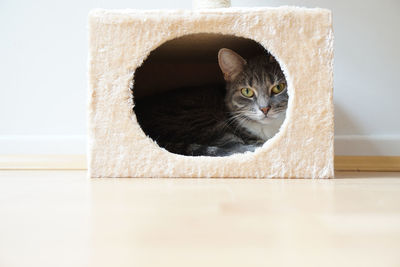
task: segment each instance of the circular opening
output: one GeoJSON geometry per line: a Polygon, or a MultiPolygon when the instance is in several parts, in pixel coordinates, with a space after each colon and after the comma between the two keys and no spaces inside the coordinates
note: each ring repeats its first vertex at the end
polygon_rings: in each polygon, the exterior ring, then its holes
{"type": "Polygon", "coordinates": [[[265,48],[253,40],[228,35],[203,33],[188,35],[166,42],[153,51],[135,73],[133,87],[134,110],[138,122],[145,134],[160,146],[173,153],[190,156],[228,156],[233,154],[254,151],[277,133],[285,118],[288,101],[287,82],[279,64],[265,48]]]}

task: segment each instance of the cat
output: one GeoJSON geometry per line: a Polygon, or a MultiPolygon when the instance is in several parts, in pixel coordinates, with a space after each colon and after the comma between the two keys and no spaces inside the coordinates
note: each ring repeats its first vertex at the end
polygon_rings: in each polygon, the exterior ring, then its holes
{"type": "Polygon", "coordinates": [[[227,156],[248,151],[253,151],[277,133],[285,117],[288,100],[287,85],[284,75],[279,65],[273,57],[269,55],[259,56],[246,60],[230,49],[223,48],[218,51],[218,63],[224,77],[225,85],[219,86],[215,85],[177,89],[135,101],[134,110],[139,124],[147,135],[153,139],[158,145],[173,153],[190,156],[227,156]]]}

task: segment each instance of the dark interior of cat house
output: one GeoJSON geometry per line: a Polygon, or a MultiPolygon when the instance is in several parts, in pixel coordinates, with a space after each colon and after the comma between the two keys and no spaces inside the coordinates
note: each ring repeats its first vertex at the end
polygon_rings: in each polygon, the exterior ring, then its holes
{"type": "MultiPolygon", "coordinates": [[[[172,129],[167,135],[159,134],[170,126],[177,120],[182,119],[173,109],[182,102],[176,102],[168,97],[168,93],[178,90],[198,90],[203,87],[224,88],[225,84],[224,76],[218,63],[218,53],[221,48],[231,49],[245,59],[251,58],[260,55],[265,55],[265,58],[271,58],[266,49],[258,43],[252,40],[229,35],[203,33],[188,35],[168,41],[152,51],[142,65],[135,71],[132,90],[135,106],[134,110],[138,121],[144,132],[161,146],[174,153],[186,155],[197,155],[222,156],[231,154],[207,153],[200,149],[202,152],[194,153],[192,148],[177,149],[173,143],[180,145],[190,143],[201,146],[206,145],[201,132],[203,128],[194,127],[191,133],[182,133],[178,131],[193,119],[187,117],[177,124],[182,126],[177,130],[172,129]],[[154,115],[154,108],[150,105],[163,106],[160,115],[154,115]],[[155,124],[157,120],[165,122],[165,127],[159,130],[155,124]],[[165,102],[170,102],[173,107],[164,108],[165,102]],[[200,136],[191,136],[189,141],[187,136],[196,134],[200,136]],[[162,139],[171,138],[170,142],[162,139]],[[162,96],[160,101],[158,96],[162,96]],[[147,111],[152,108],[152,112],[147,111]]],[[[213,109],[212,105],[224,105],[210,97],[206,109],[213,109]]],[[[204,125],[205,134],[212,138],[219,138],[215,132],[207,132],[208,125],[204,125]]],[[[211,150],[216,149],[214,144],[210,144],[211,150]]],[[[208,97],[209,93],[205,94],[204,98],[208,97]]],[[[219,112],[216,108],[215,114],[219,112]]],[[[198,113],[197,110],[191,113],[198,113]]]]}
{"type": "Polygon", "coordinates": [[[224,83],[223,75],[218,65],[218,51],[222,48],[229,48],[245,58],[253,57],[267,52],[263,46],[253,40],[229,35],[201,33],[203,34],[197,34],[187,35],[167,42],[155,49],[137,70],[134,79],[134,96],[136,100],[141,97],[150,95],[164,91],[179,88],[190,88],[196,86],[209,84],[224,83]]]}

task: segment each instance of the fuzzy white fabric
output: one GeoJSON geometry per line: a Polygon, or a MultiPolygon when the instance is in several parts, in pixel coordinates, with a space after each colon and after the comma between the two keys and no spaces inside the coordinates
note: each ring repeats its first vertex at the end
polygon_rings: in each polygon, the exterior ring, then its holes
{"type": "Polygon", "coordinates": [[[328,178],[334,176],[333,149],[334,134],[333,129],[333,39],[331,11],[322,9],[309,9],[293,7],[281,7],[279,8],[236,8],[205,10],[93,10],[89,16],[90,40],[89,67],[89,154],[89,176],[94,177],[237,177],[328,178]],[[289,102],[286,118],[279,133],[254,152],[233,155],[228,157],[192,157],[173,154],[157,146],[141,129],[132,110],[133,106],[132,94],[129,88],[136,69],[140,66],[152,50],[169,40],[192,33],[219,33],[233,35],[252,39],[264,46],[277,58],[287,78],[289,95],[289,102]]]}

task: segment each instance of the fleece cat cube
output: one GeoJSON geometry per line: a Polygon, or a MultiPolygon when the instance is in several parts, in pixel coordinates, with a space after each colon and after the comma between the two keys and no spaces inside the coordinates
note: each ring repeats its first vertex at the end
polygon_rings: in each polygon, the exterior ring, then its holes
{"type": "MultiPolygon", "coordinates": [[[[93,10],[89,16],[90,37],[89,58],[89,154],[89,176],[94,177],[234,177],[275,178],[329,178],[334,176],[333,155],[333,80],[332,76],[333,40],[331,14],[329,10],[291,7],[274,8],[226,8],[207,10],[93,10]],[[177,74],[160,85],[159,77],[139,78],[141,67],[156,49],[177,39],[181,40],[162,52],[182,57],[181,52],[197,46],[205,51],[210,47],[243,46],[244,51],[253,49],[242,40],[251,40],[263,47],[278,61],[286,77],[289,101],[285,120],[277,134],[253,152],[240,153],[225,157],[185,156],[168,152],[145,134],[137,121],[134,109],[134,93],[139,84],[143,93],[171,88],[183,81],[190,81],[190,76],[177,74]]],[[[207,80],[207,73],[198,74],[207,80]]]]}

